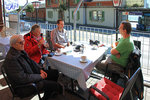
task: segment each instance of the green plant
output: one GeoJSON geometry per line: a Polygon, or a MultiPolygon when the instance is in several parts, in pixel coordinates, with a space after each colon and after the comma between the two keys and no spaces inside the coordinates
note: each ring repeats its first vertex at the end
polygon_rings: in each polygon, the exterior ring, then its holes
{"type": "Polygon", "coordinates": [[[35,9],[34,9],[33,5],[28,5],[26,8],[26,12],[30,12],[30,15],[31,13],[33,18],[33,13],[35,9]]]}
{"type": "Polygon", "coordinates": [[[64,11],[66,11],[67,10],[66,3],[61,0],[59,0],[59,18],[64,20],[64,11]]]}
{"type": "Polygon", "coordinates": [[[133,7],[139,7],[139,5],[137,4],[133,4],[132,8],[133,7]]]}

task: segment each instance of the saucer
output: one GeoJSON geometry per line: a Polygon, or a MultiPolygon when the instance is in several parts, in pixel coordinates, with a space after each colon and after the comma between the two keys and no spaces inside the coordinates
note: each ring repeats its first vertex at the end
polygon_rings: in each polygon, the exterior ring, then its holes
{"type": "Polygon", "coordinates": [[[83,61],[81,58],[80,61],[81,63],[85,63],[88,62],[87,59],[83,61]]]}
{"type": "Polygon", "coordinates": [[[97,48],[93,47],[92,50],[97,50],[97,48]]]}
{"type": "Polygon", "coordinates": [[[59,56],[63,54],[61,53],[55,53],[55,56],[59,56]]]}

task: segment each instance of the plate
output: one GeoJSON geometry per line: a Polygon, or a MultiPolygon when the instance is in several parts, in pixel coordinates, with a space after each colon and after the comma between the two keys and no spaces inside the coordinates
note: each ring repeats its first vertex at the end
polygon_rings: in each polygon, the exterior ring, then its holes
{"type": "Polygon", "coordinates": [[[89,61],[85,60],[83,61],[81,58],[80,61],[81,63],[85,63],[89,61]]]}
{"type": "Polygon", "coordinates": [[[59,56],[63,54],[61,53],[55,53],[55,56],[59,56]]]}
{"type": "Polygon", "coordinates": [[[93,47],[92,50],[97,50],[97,48],[93,47]]]}

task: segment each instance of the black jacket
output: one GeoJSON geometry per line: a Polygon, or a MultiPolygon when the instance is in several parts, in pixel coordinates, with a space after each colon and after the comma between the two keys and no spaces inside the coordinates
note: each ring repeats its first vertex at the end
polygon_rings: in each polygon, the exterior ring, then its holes
{"type": "Polygon", "coordinates": [[[11,47],[8,53],[2,66],[4,66],[4,68],[13,87],[29,83],[33,82],[37,82],[43,79],[42,78],[40,75],[40,66],[28,57],[27,53],[24,51],[19,51],[15,49],[12,47],[11,47]]]}

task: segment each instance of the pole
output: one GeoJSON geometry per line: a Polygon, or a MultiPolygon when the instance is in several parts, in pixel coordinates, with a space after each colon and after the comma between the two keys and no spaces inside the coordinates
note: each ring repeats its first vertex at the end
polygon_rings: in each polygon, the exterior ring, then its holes
{"type": "Polygon", "coordinates": [[[73,14],[74,16],[74,41],[76,41],[76,16],[77,12],[79,9],[79,8],[81,5],[83,1],[84,0],[80,0],[73,14]]]}
{"type": "Polygon", "coordinates": [[[70,0],[68,0],[68,9],[69,21],[69,25],[70,23],[70,0]]]}
{"type": "Polygon", "coordinates": [[[116,7],[116,42],[118,39],[118,7],[116,7]]]}
{"type": "Polygon", "coordinates": [[[36,24],[38,23],[37,16],[38,18],[37,12],[38,14],[38,8],[36,8],[36,24]]]}
{"type": "Polygon", "coordinates": [[[3,9],[4,21],[4,26],[6,26],[6,22],[5,13],[5,5],[4,0],[3,1],[3,9]]]}
{"type": "Polygon", "coordinates": [[[18,13],[18,23],[17,30],[17,34],[20,34],[20,13],[24,10],[22,9],[26,9],[25,8],[28,4],[28,0],[26,0],[26,3],[23,7],[18,13]]]}

